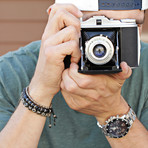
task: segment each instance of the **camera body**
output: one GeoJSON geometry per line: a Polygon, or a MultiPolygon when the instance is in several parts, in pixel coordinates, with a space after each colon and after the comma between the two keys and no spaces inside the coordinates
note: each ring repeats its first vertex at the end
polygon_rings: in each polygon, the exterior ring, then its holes
{"type": "Polygon", "coordinates": [[[93,17],[85,21],[81,21],[81,33],[80,44],[81,58],[79,64],[79,71],[80,73],[91,74],[96,74],[115,73],[120,72],[122,71],[120,65],[121,62],[123,61],[127,62],[128,65],[133,68],[138,66],[139,62],[140,52],[140,42],[137,24],[136,23],[134,19],[129,19],[117,20],[109,19],[104,16],[93,16],[93,17]]]}

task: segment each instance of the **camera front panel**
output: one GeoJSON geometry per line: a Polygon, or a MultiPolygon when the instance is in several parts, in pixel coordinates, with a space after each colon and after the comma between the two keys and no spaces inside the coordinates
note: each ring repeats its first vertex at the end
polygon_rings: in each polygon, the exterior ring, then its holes
{"type": "Polygon", "coordinates": [[[81,61],[79,67],[79,72],[84,73],[92,74],[101,73],[111,73],[111,70],[113,73],[121,71],[119,64],[117,67],[117,61],[120,62],[120,52],[118,49],[118,54],[116,50],[118,38],[119,38],[119,28],[114,29],[106,28],[83,28],[81,31],[81,35],[80,46],[82,54],[81,55],[81,61]]]}

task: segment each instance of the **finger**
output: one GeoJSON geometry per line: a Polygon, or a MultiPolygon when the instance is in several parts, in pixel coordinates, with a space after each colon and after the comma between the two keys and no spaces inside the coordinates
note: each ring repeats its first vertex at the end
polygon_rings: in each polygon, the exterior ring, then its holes
{"type": "Polygon", "coordinates": [[[70,40],[72,41],[66,42],[62,44],[63,48],[62,49],[64,50],[61,50],[60,45],[56,45],[58,46],[56,47],[60,49],[58,50],[61,55],[63,55],[64,59],[66,55],[71,55],[71,62],[78,63],[80,59],[81,55],[79,47],[80,46],[76,43],[78,42],[74,40],[70,40]]]}
{"type": "Polygon", "coordinates": [[[64,71],[62,77],[62,81],[61,86],[62,90],[64,90],[66,92],[76,95],[87,98],[90,98],[87,100],[93,100],[97,98],[98,94],[95,90],[89,89],[83,89],[79,87],[75,81],[71,78],[70,77],[68,74],[68,69],[64,71]]]}
{"type": "Polygon", "coordinates": [[[64,71],[62,75],[62,86],[61,84],[62,89],[72,93],[76,90],[78,86],[77,85],[69,76],[68,73],[68,69],[64,70],[64,71]]]}
{"type": "MultiPolygon", "coordinates": [[[[54,46],[50,47],[52,46],[43,47],[45,48],[45,54],[49,59],[50,60],[52,61],[53,60],[55,61],[54,57],[55,58],[56,56],[56,62],[61,61],[59,62],[63,61],[66,56],[67,55],[71,55],[71,61],[77,63],[78,63],[81,55],[80,54],[79,46],[76,40],[70,40],[70,41],[54,46]]],[[[59,64],[58,62],[57,64],[59,64]]]]}
{"type": "Polygon", "coordinates": [[[62,29],[67,26],[74,26],[79,34],[80,34],[80,20],[73,15],[67,11],[63,9],[59,9],[50,21],[49,19],[45,29],[43,36],[43,38],[47,38],[52,35],[56,33],[62,29]]]}
{"type": "Polygon", "coordinates": [[[105,75],[90,75],[82,74],[78,72],[78,65],[74,63],[71,63],[70,67],[69,74],[72,79],[74,79],[74,80],[80,88],[84,88],[91,89],[95,88],[96,85],[98,88],[98,85],[100,89],[104,87],[104,85],[102,83],[103,79],[105,79],[105,75]]]}
{"type": "Polygon", "coordinates": [[[120,67],[121,65],[122,70],[123,71],[119,73],[114,75],[114,77],[115,77],[120,80],[125,80],[129,78],[131,76],[132,72],[131,68],[128,66],[126,62],[121,62],[120,67]]]}
{"type": "Polygon", "coordinates": [[[64,9],[70,13],[74,15],[74,16],[79,18],[83,16],[83,14],[75,5],[71,4],[56,4],[58,3],[54,4],[48,8],[48,13],[50,9],[49,21],[53,16],[54,16],[57,11],[58,10],[62,8],[63,9],[64,9]]]}
{"type": "Polygon", "coordinates": [[[71,40],[76,40],[77,44],[79,44],[79,34],[77,32],[76,28],[73,26],[69,26],[65,28],[60,31],[46,40],[44,43],[46,47],[51,46],[57,45],[71,40]]]}

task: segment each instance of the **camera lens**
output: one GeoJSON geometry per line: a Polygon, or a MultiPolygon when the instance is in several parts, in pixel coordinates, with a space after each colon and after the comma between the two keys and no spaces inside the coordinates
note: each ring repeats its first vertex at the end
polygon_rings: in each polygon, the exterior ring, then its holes
{"type": "Polygon", "coordinates": [[[99,35],[101,36],[96,36],[92,38],[85,43],[86,47],[85,49],[86,59],[87,57],[89,61],[94,64],[98,65],[102,65],[108,63],[112,58],[114,54],[114,46],[110,39],[106,37],[99,35]]]}
{"type": "Polygon", "coordinates": [[[93,52],[96,57],[101,58],[105,56],[106,55],[106,51],[107,51],[105,46],[101,44],[99,44],[94,47],[93,52]]]}

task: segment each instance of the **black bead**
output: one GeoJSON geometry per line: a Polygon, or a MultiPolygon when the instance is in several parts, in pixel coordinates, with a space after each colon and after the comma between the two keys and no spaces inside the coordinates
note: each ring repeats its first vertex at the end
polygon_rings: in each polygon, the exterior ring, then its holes
{"type": "Polygon", "coordinates": [[[29,100],[30,99],[26,98],[26,102],[29,102],[29,100]]]}
{"type": "Polygon", "coordinates": [[[36,112],[36,109],[34,108],[31,110],[34,112],[36,112]]]}
{"type": "Polygon", "coordinates": [[[40,107],[38,107],[38,111],[40,111],[40,107]]]}
{"type": "Polygon", "coordinates": [[[25,99],[28,98],[26,94],[24,94],[24,97],[25,99]]]}
{"type": "Polygon", "coordinates": [[[41,114],[41,113],[38,109],[37,114],[41,114]]]}
{"type": "Polygon", "coordinates": [[[26,102],[26,99],[24,97],[22,101],[26,102]]]}
{"type": "Polygon", "coordinates": [[[49,113],[49,109],[44,108],[44,113],[49,113]]]}
{"type": "Polygon", "coordinates": [[[33,103],[31,105],[34,109],[35,104],[33,103]]]}
{"type": "Polygon", "coordinates": [[[24,106],[27,107],[29,106],[29,104],[25,102],[24,101],[24,106]]]}
{"type": "Polygon", "coordinates": [[[41,114],[42,116],[46,116],[46,115],[43,111],[41,114]]]}
{"type": "Polygon", "coordinates": [[[32,102],[31,99],[29,102],[28,100],[28,104],[30,104],[31,106],[32,102]]]}
{"type": "Polygon", "coordinates": [[[44,112],[44,110],[41,106],[40,111],[40,112],[44,112]]]}
{"type": "Polygon", "coordinates": [[[49,107],[48,111],[49,109],[49,113],[51,113],[51,109],[49,107]]]}
{"type": "Polygon", "coordinates": [[[49,117],[49,121],[50,125],[49,123],[49,128],[51,128],[51,114],[53,117],[53,122],[54,120],[53,125],[57,124],[56,123],[56,117],[57,119],[56,115],[55,115],[53,110],[51,106],[50,108],[39,105],[27,95],[27,91],[29,90],[25,89],[24,89],[21,95],[21,99],[23,103],[23,105],[33,112],[41,115],[47,117],[49,117]]]}
{"type": "Polygon", "coordinates": [[[40,114],[41,114],[40,109],[40,107],[37,108],[37,113],[40,114]]]}
{"type": "Polygon", "coordinates": [[[32,106],[29,106],[28,109],[31,110],[32,110],[32,106]]]}
{"type": "Polygon", "coordinates": [[[36,105],[33,107],[37,110],[38,110],[38,106],[36,105]]]}

